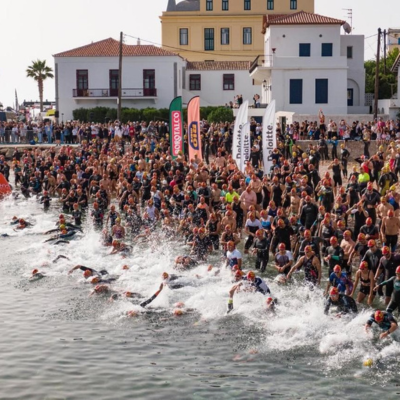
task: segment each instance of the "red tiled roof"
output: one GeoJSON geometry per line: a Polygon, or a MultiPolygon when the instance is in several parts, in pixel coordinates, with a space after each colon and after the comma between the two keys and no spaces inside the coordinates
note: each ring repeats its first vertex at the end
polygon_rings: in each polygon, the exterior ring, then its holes
{"type": "Polygon", "coordinates": [[[345,21],[323,16],[318,14],[309,13],[302,11],[293,14],[277,15],[265,15],[263,19],[263,33],[265,33],[266,28],[271,25],[344,25],[345,21]]]}
{"type": "Polygon", "coordinates": [[[187,66],[186,69],[189,70],[205,71],[214,70],[214,71],[221,70],[249,70],[251,63],[250,61],[207,61],[203,62],[187,62],[187,66]]]}
{"type": "MultiPolygon", "coordinates": [[[[115,40],[112,37],[107,39],[103,40],[70,50],[53,55],[55,57],[119,57],[119,41],[115,40]]],[[[123,56],[176,56],[178,55],[153,45],[131,45],[123,44],[123,56]]]]}

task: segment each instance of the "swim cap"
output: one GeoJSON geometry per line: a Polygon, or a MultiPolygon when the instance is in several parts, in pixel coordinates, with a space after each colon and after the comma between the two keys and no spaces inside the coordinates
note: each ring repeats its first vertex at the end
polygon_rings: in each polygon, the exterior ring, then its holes
{"type": "Polygon", "coordinates": [[[181,316],[183,315],[183,311],[181,309],[177,308],[176,310],[175,308],[173,312],[175,316],[181,316]]]}
{"type": "Polygon", "coordinates": [[[85,270],[83,274],[84,277],[87,278],[91,276],[92,276],[92,271],[90,270],[85,270]]]}
{"type": "Polygon", "coordinates": [[[388,246],[383,246],[382,249],[382,254],[385,255],[390,254],[390,250],[388,246]]]}
{"type": "Polygon", "coordinates": [[[125,265],[121,268],[124,270],[129,270],[129,266],[127,265],[125,265]]]}
{"type": "Polygon", "coordinates": [[[162,274],[162,278],[165,279],[166,279],[170,276],[169,275],[167,272],[163,272],[162,274]]]}
{"type": "Polygon", "coordinates": [[[366,223],[369,227],[372,223],[372,218],[368,217],[366,220],[366,223]]]}
{"type": "Polygon", "coordinates": [[[305,254],[306,253],[312,252],[312,247],[310,246],[306,246],[304,250],[305,254]]]}
{"type": "Polygon", "coordinates": [[[34,275],[39,272],[38,269],[33,269],[32,274],[33,275],[34,275]]]}
{"type": "Polygon", "coordinates": [[[239,266],[240,265],[236,264],[232,267],[232,271],[235,271],[240,270],[239,266]]]}
{"type": "Polygon", "coordinates": [[[127,311],[127,317],[134,317],[138,316],[139,312],[134,310],[129,310],[131,311],[127,311]]]}
{"type": "Polygon", "coordinates": [[[99,283],[100,279],[100,278],[96,276],[92,278],[91,281],[92,284],[96,284],[99,283]]]}
{"type": "Polygon", "coordinates": [[[396,269],[395,273],[398,274],[400,274],[400,267],[399,265],[396,269]]]}
{"type": "Polygon", "coordinates": [[[335,265],[334,269],[332,270],[335,272],[341,272],[341,269],[340,265],[335,265]]]}
{"type": "Polygon", "coordinates": [[[210,264],[207,269],[207,271],[211,271],[213,268],[212,264],[211,266],[210,264]]]}
{"type": "Polygon", "coordinates": [[[378,322],[378,323],[383,321],[384,317],[384,313],[381,311],[379,310],[375,312],[374,317],[375,321],[378,322]]]}
{"type": "Polygon", "coordinates": [[[267,305],[268,304],[271,304],[273,302],[273,298],[272,297],[268,297],[266,300],[267,305]]]}
{"type": "Polygon", "coordinates": [[[235,277],[238,278],[242,277],[244,274],[244,272],[240,270],[237,270],[235,273],[235,277]]]}
{"type": "MultiPolygon", "coordinates": [[[[365,240],[366,236],[365,238],[365,234],[361,233],[360,233],[357,238],[357,240],[362,241],[360,240],[365,240]]],[[[370,243],[370,242],[371,241],[367,242],[370,243]]]]}
{"type": "Polygon", "coordinates": [[[311,231],[307,229],[304,231],[304,237],[307,237],[305,238],[311,237],[311,231]]]}
{"type": "Polygon", "coordinates": [[[264,235],[264,231],[262,229],[258,229],[256,232],[256,236],[258,237],[262,237],[264,235]]]}
{"type": "Polygon", "coordinates": [[[329,293],[331,296],[334,296],[339,294],[338,288],[336,287],[332,287],[329,293]]]}
{"type": "Polygon", "coordinates": [[[360,264],[359,268],[360,270],[364,270],[368,268],[368,262],[364,261],[363,260],[360,264]]]}
{"type": "Polygon", "coordinates": [[[370,247],[374,247],[376,244],[375,240],[372,240],[372,239],[368,241],[367,246],[370,247]]]}
{"type": "Polygon", "coordinates": [[[186,305],[182,302],[178,302],[174,304],[175,308],[181,308],[185,306],[186,305]]]}
{"type": "Polygon", "coordinates": [[[60,230],[62,230],[66,229],[66,226],[63,224],[60,225],[60,230]]]}
{"type": "Polygon", "coordinates": [[[252,280],[256,279],[255,278],[255,273],[253,271],[249,271],[247,274],[247,279],[252,280]]]}
{"type": "Polygon", "coordinates": [[[336,237],[334,236],[330,238],[330,243],[333,244],[337,244],[338,241],[336,237]]]}
{"type": "Polygon", "coordinates": [[[393,210],[389,210],[387,213],[388,218],[389,217],[393,217],[394,215],[394,211],[393,210]]]}
{"type": "Polygon", "coordinates": [[[280,243],[278,247],[279,250],[286,250],[286,247],[284,243],[280,243]]]}

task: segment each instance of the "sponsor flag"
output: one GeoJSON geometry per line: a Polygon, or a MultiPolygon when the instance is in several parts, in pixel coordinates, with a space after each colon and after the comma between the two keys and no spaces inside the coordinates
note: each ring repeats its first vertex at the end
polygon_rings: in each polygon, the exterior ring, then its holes
{"type": "Polygon", "coordinates": [[[268,106],[265,112],[263,119],[262,141],[263,153],[264,175],[269,174],[272,163],[272,156],[273,150],[277,147],[276,134],[276,129],[275,106],[275,100],[272,100],[268,106]]]}
{"type": "Polygon", "coordinates": [[[180,155],[183,155],[184,150],[183,143],[183,121],[182,102],[182,98],[183,97],[179,96],[171,101],[169,111],[170,145],[170,149],[172,158],[175,159],[180,155]]]}
{"type": "Polygon", "coordinates": [[[244,173],[245,172],[246,164],[250,159],[251,146],[250,133],[250,122],[246,122],[243,126],[242,128],[241,135],[241,152],[240,167],[239,167],[242,173],[244,173]]]}
{"type": "Polygon", "coordinates": [[[192,98],[189,102],[187,107],[188,121],[188,142],[189,160],[194,159],[196,154],[198,159],[202,160],[202,149],[200,129],[200,100],[199,96],[197,96],[192,98]]]}
{"type": "Polygon", "coordinates": [[[242,130],[244,124],[248,122],[248,101],[246,100],[241,106],[236,117],[234,127],[233,135],[232,152],[232,156],[236,163],[240,170],[241,165],[241,161],[242,141],[241,142],[242,130]]]}

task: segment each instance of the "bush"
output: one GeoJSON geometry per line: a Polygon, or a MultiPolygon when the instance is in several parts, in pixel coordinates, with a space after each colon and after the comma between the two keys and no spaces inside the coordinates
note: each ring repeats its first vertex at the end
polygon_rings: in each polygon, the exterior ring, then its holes
{"type": "Polygon", "coordinates": [[[78,120],[83,122],[87,122],[88,120],[88,109],[82,108],[77,109],[73,110],[73,118],[74,120],[78,120]]]}
{"type": "Polygon", "coordinates": [[[233,113],[232,109],[224,107],[218,107],[209,113],[207,119],[209,123],[215,122],[214,123],[224,122],[229,121],[227,122],[232,122],[234,119],[233,113]]]}

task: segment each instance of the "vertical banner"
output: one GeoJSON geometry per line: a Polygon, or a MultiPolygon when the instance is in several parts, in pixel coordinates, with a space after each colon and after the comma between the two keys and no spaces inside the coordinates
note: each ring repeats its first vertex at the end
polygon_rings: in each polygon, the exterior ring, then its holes
{"type": "Polygon", "coordinates": [[[242,137],[242,129],[244,124],[248,122],[248,100],[246,100],[241,106],[236,117],[235,122],[233,134],[232,152],[232,156],[236,163],[240,170],[241,165],[242,137]]]}
{"type": "Polygon", "coordinates": [[[182,101],[182,97],[180,96],[172,100],[170,104],[169,113],[170,147],[171,155],[173,159],[175,159],[184,152],[183,141],[183,122],[182,101]]]}
{"type": "Polygon", "coordinates": [[[244,173],[245,172],[246,164],[250,159],[251,146],[250,131],[250,122],[246,122],[243,126],[242,128],[241,135],[241,152],[240,167],[239,167],[242,173],[244,173]]]}
{"type": "Polygon", "coordinates": [[[187,107],[188,123],[188,143],[189,161],[195,158],[196,154],[198,159],[202,160],[202,149],[200,129],[200,100],[199,96],[197,96],[192,98],[189,102],[187,107]]]}
{"type": "Polygon", "coordinates": [[[277,146],[276,135],[276,129],[275,106],[275,100],[272,100],[268,106],[265,112],[263,119],[262,135],[263,157],[264,171],[264,175],[269,174],[272,164],[272,160],[271,155],[273,151],[277,146]]]}

